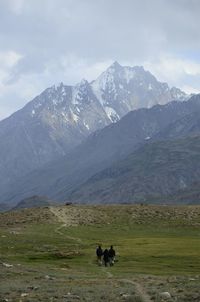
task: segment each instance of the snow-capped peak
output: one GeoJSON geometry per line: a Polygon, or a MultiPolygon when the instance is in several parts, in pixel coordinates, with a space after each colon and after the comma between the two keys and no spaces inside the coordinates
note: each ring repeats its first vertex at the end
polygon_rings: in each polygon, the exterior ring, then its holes
{"type": "MultiPolygon", "coordinates": [[[[86,125],[92,130],[90,123],[87,120],[88,110],[95,107],[97,111],[101,113],[101,118],[98,120],[106,120],[105,124],[117,121],[131,110],[137,109],[143,107],[149,108],[156,104],[165,104],[172,100],[177,99],[184,100],[187,95],[179,89],[175,88],[170,89],[167,83],[159,82],[151,73],[147,71],[141,66],[130,67],[128,66],[121,66],[116,60],[94,81],[90,83],[85,79],[82,79],[79,83],[74,86],[65,86],[62,82],[47,89],[33,102],[29,112],[31,116],[37,117],[41,111],[51,111],[53,116],[64,116],[66,121],[72,120],[79,123],[84,116],[86,125]],[[102,118],[102,111],[104,116],[102,118]]],[[[93,112],[95,116],[97,112],[93,112]]]]}
{"type": "Polygon", "coordinates": [[[112,72],[110,73],[118,72],[123,68],[116,60],[115,62],[114,62],[109,66],[105,72],[112,72]]]}
{"type": "Polygon", "coordinates": [[[183,100],[187,99],[187,94],[179,89],[180,88],[172,87],[171,90],[171,94],[173,99],[178,99],[183,100]]]}

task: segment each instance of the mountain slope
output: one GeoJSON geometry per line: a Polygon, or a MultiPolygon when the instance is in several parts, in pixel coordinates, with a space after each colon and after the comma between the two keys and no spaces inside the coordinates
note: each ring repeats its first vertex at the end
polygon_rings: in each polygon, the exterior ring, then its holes
{"type": "Polygon", "coordinates": [[[62,85],[57,88],[53,87],[46,90],[21,110],[14,114],[9,118],[0,123],[0,162],[1,170],[0,174],[1,186],[13,179],[25,174],[30,171],[65,154],[71,150],[77,145],[86,137],[95,130],[109,124],[109,120],[105,115],[103,110],[98,101],[93,94],[88,83],[85,82],[74,88],[62,85]],[[78,98],[73,95],[73,105],[70,101],[75,90],[80,100],[83,96],[83,100],[79,106],[74,101],[78,98]],[[79,118],[75,112],[79,110],[79,118]]]}
{"type": "Polygon", "coordinates": [[[144,202],[159,196],[168,195],[182,189],[185,189],[195,182],[200,180],[200,135],[169,141],[158,142],[147,144],[143,147],[130,155],[124,160],[102,171],[94,176],[79,188],[72,193],[69,199],[78,202],[105,203],[114,202],[112,203],[123,202],[144,202]]]}
{"type": "MultiPolygon", "coordinates": [[[[122,159],[143,145],[155,139],[160,139],[159,133],[170,127],[170,125],[180,120],[184,117],[193,113],[198,117],[197,113],[200,112],[200,95],[192,97],[188,102],[172,102],[163,106],[159,105],[153,107],[149,109],[141,109],[133,111],[128,114],[118,122],[108,126],[101,130],[96,132],[89,137],[80,145],[67,155],[52,163],[48,164],[44,167],[31,173],[20,179],[12,185],[12,190],[10,190],[10,186],[1,191],[2,202],[15,202],[32,195],[47,195],[54,199],[63,200],[67,199],[72,191],[93,175],[109,166],[113,163],[122,159]]],[[[196,123],[195,118],[192,122],[196,123]]],[[[181,138],[182,133],[178,134],[181,138]]]]}
{"type": "Polygon", "coordinates": [[[172,123],[167,127],[158,133],[159,134],[154,137],[155,140],[164,139],[176,138],[187,136],[191,134],[199,133],[200,131],[200,115],[198,110],[197,110],[186,115],[172,123]]]}
{"type": "Polygon", "coordinates": [[[200,204],[200,182],[194,182],[189,186],[184,189],[179,190],[172,195],[172,193],[170,196],[166,196],[165,200],[173,204],[177,203],[182,204],[200,204]]]}

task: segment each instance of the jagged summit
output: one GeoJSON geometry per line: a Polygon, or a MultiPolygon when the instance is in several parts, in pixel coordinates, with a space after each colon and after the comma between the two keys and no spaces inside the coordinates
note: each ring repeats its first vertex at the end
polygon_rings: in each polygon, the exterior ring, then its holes
{"type": "Polygon", "coordinates": [[[112,117],[115,116],[115,118],[111,120],[113,121],[120,118],[131,110],[137,109],[143,107],[149,108],[156,104],[164,104],[168,102],[173,99],[182,99],[186,98],[186,94],[180,90],[174,90],[174,88],[171,90],[167,84],[159,82],[150,72],[145,70],[142,66],[136,66],[132,67],[128,66],[121,66],[118,62],[114,62],[113,64],[94,81],[91,84],[94,93],[106,110],[110,112],[112,108],[112,117]]]}
{"type": "Polygon", "coordinates": [[[111,66],[116,67],[122,67],[119,63],[118,61],[114,61],[111,66]]]}
{"type": "Polygon", "coordinates": [[[54,122],[58,118],[63,120],[62,123],[69,125],[74,122],[80,124],[83,129],[90,132],[100,128],[112,122],[116,122],[123,116],[131,110],[137,109],[143,107],[149,108],[156,104],[164,104],[175,99],[180,99],[182,100],[186,98],[186,94],[179,89],[174,87],[170,89],[167,83],[160,83],[150,72],[145,70],[142,66],[135,66],[133,67],[120,65],[116,60],[95,81],[89,83],[86,79],[82,79],[79,83],[74,86],[66,86],[62,82],[47,89],[26,106],[29,108],[29,115],[34,118],[38,116],[43,116],[48,114],[48,119],[51,120],[53,115],[54,122]],[[90,111],[96,107],[95,112],[98,113],[98,120],[94,122],[94,116],[88,120],[88,116],[90,116],[90,111]],[[89,115],[85,112],[89,112],[89,115]]]}
{"type": "Polygon", "coordinates": [[[81,86],[85,85],[89,85],[88,81],[87,80],[83,78],[77,85],[81,86]]]}
{"type": "Polygon", "coordinates": [[[107,69],[107,71],[118,71],[123,68],[117,61],[114,61],[107,69]]]}

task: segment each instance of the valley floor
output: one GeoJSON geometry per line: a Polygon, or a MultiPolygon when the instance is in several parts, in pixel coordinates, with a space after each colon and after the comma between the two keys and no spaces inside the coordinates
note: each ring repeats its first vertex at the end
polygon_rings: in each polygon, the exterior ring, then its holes
{"type": "Polygon", "coordinates": [[[0,301],[16,301],[20,302],[47,301],[144,301],[176,301],[181,302],[200,301],[200,207],[196,206],[136,206],[127,205],[97,206],[80,206],[49,207],[9,212],[0,214],[0,301]],[[98,244],[102,244],[103,249],[113,244],[117,253],[116,262],[113,267],[98,266],[96,262],[95,249],[98,244]]]}

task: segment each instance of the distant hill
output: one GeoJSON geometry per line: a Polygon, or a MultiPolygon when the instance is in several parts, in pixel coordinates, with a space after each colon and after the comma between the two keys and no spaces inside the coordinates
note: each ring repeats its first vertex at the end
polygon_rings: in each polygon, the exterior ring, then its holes
{"type": "Polygon", "coordinates": [[[12,210],[15,210],[27,208],[33,208],[38,207],[49,206],[54,204],[55,206],[55,201],[50,200],[48,197],[44,196],[39,196],[35,195],[28,198],[24,199],[17,204],[12,210]]]}
{"type": "Polygon", "coordinates": [[[0,203],[0,212],[4,212],[10,209],[10,206],[8,204],[4,203],[0,203]]]}
{"type": "Polygon", "coordinates": [[[168,203],[177,201],[181,202],[180,195],[183,189],[183,203],[191,203],[190,195],[186,195],[187,189],[195,182],[200,182],[200,134],[197,135],[174,140],[156,142],[147,144],[138,150],[131,154],[125,159],[102,171],[89,179],[85,184],[74,190],[70,197],[71,200],[76,200],[76,202],[104,203],[135,202],[146,202],[155,200],[159,201],[168,202],[165,197],[173,194],[177,194],[177,199],[176,197],[168,203]]]}
{"type": "MultiPolygon", "coordinates": [[[[114,205],[83,205],[61,206],[54,206],[26,209],[20,209],[17,211],[9,211],[5,213],[0,213],[0,227],[20,226],[21,225],[47,224],[51,227],[50,230],[54,230],[53,226],[57,227],[58,223],[65,227],[76,226],[91,226],[98,228],[102,225],[110,228],[110,225],[119,227],[123,226],[127,227],[127,222],[135,226],[138,225],[155,225],[166,226],[170,225],[177,226],[185,226],[183,225],[199,227],[200,223],[200,206],[183,206],[149,205],[130,205],[116,204],[114,205]]],[[[76,235],[77,237],[82,233],[83,229],[81,229],[76,235]]],[[[57,236],[57,232],[52,232],[57,236]]]]}

